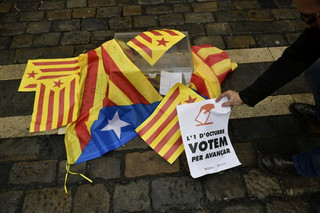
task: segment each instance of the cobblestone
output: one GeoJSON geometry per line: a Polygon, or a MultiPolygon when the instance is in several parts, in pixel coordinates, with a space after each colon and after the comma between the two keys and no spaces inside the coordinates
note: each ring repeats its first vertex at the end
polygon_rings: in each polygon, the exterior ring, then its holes
{"type": "Polygon", "coordinates": [[[225,39],[226,42],[228,47],[231,48],[246,48],[250,47],[255,46],[255,41],[253,37],[251,36],[229,36],[225,37],[225,39]]]}
{"type": "Polygon", "coordinates": [[[53,24],[53,30],[57,32],[66,31],[73,31],[80,30],[80,21],[78,20],[66,20],[62,21],[58,20],[60,21],[54,21],[53,24]]]}
{"type": "Polygon", "coordinates": [[[111,18],[109,21],[110,30],[111,29],[122,29],[131,28],[133,26],[132,23],[132,18],[130,17],[117,17],[115,18],[111,18]]]}
{"type": "Polygon", "coordinates": [[[258,45],[261,46],[274,46],[276,45],[283,46],[287,45],[287,43],[282,36],[283,35],[273,34],[262,34],[260,35],[256,35],[255,37],[258,45]]]}
{"type": "Polygon", "coordinates": [[[49,46],[55,46],[59,44],[59,42],[61,35],[60,33],[44,33],[46,34],[36,35],[33,41],[33,45],[34,47],[49,46]]]}
{"type": "Polygon", "coordinates": [[[78,187],[74,198],[73,212],[105,212],[109,212],[110,206],[109,201],[110,203],[110,195],[103,184],[85,184],[87,185],[82,185],[78,187]]]}
{"type": "Polygon", "coordinates": [[[94,8],[77,8],[79,9],[74,9],[72,14],[73,18],[90,18],[95,17],[96,13],[96,9],[94,8]]]}
{"type": "Polygon", "coordinates": [[[175,25],[179,25],[184,24],[184,20],[182,15],[180,14],[165,14],[167,15],[163,15],[159,16],[160,25],[162,26],[175,25]]]}
{"type": "Polygon", "coordinates": [[[302,201],[300,200],[290,200],[288,201],[273,201],[269,203],[266,205],[268,213],[286,213],[293,212],[306,213],[310,212],[308,210],[308,205],[302,201]]]}
{"type": "Polygon", "coordinates": [[[275,177],[272,177],[268,176],[257,170],[251,170],[246,174],[245,173],[244,177],[248,191],[250,197],[255,197],[260,199],[263,198],[270,196],[274,196],[281,195],[282,191],[278,181],[275,177]]]}
{"type": "Polygon", "coordinates": [[[180,168],[179,163],[179,159],[176,160],[172,165],[159,156],[156,152],[152,151],[146,151],[148,152],[141,153],[135,152],[137,153],[131,153],[126,155],[125,162],[125,176],[128,177],[137,177],[147,175],[152,175],[164,173],[171,173],[178,172],[180,168]],[[145,160],[148,159],[148,161],[145,160]]]}
{"type": "Polygon", "coordinates": [[[90,32],[84,31],[77,31],[73,32],[70,32],[64,33],[62,37],[61,42],[62,45],[75,44],[85,44],[89,43],[90,39],[90,32]]]}
{"type": "Polygon", "coordinates": [[[121,15],[121,8],[119,7],[103,7],[101,8],[97,8],[97,18],[101,18],[105,17],[109,18],[114,17],[120,17],[121,15]]]}
{"type": "Polygon", "coordinates": [[[69,57],[73,56],[74,48],[74,46],[73,46],[67,45],[69,46],[65,46],[49,47],[43,48],[43,56],[46,58],[58,58],[69,57]]]}
{"type": "Polygon", "coordinates": [[[123,16],[141,15],[142,13],[142,9],[140,5],[134,5],[130,6],[124,6],[123,9],[123,16]]]}
{"type": "Polygon", "coordinates": [[[230,200],[238,198],[244,198],[245,196],[246,191],[245,186],[244,186],[242,177],[238,174],[234,172],[233,173],[229,172],[224,172],[224,173],[213,175],[215,176],[206,177],[204,184],[204,187],[206,191],[206,195],[209,200],[212,201],[217,201],[230,200]]]}
{"type": "Polygon", "coordinates": [[[41,50],[37,49],[33,48],[35,49],[17,49],[15,52],[15,57],[13,61],[15,63],[25,63],[30,59],[38,59],[42,54],[41,50]]]}
{"type": "Polygon", "coordinates": [[[147,182],[143,180],[139,181],[133,181],[127,184],[124,184],[116,185],[113,200],[114,211],[115,213],[122,212],[128,212],[147,211],[151,209],[150,203],[148,182],[147,182]]]}
{"type": "Polygon", "coordinates": [[[19,3],[15,3],[14,8],[18,10],[19,11],[37,11],[39,4],[39,2],[17,2],[19,3]]]}
{"type": "Polygon", "coordinates": [[[233,33],[232,29],[231,28],[230,23],[226,22],[216,22],[214,23],[210,23],[205,26],[207,33],[207,34],[211,36],[212,35],[220,36],[223,35],[229,35],[233,33]]]}
{"type": "Polygon", "coordinates": [[[42,33],[49,32],[51,24],[50,22],[32,22],[28,24],[26,32],[32,34],[42,33]]]}
{"type": "Polygon", "coordinates": [[[203,26],[199,24],[189,24],[185,25],[181,25],[177,26],[177,30],[182,31],[187,31],[189,36],[198,36],[205,35],[205,31],[203,26]]]}
{"type": "MultiPolygon", "coordinates": [[[[94,31],[92,37],[91,36],[91,41],[92,43],[96,43],[101,44],[111,39],[113,39],[114,35],[114,31],[112,30],[100,30],[98,31],[94,31]]],[[[78,48],[78,44],[77,47],[75,48],[78,48]]],[[[86,49],[89,50],[91,49],[86,49]]],[[[94,47],[93,49],[95,49],[94,47]]],[[[82,51],[81,52],[82,54],[82,51]]]]}
{"type": "Polygon", "coordinates": [[[12,35],[10,36],[14,35],[23,34],[25,32],[26,26],[28,24],[24,23],[12,23],[8,24],[4,24],[1,30],[1,35],[5,36],[8,35],[12,35]]]}
{"type": "Polygon", "coordinates": [[[86,7],[87,1],[88,0],[67,0],[66,4],[67,6],[67,8],[77,8],[86,7]]]}
{"type": "Polygon", "coordinates": [[[274,20],[274,16],[273,15],[270,11],[271,10],[262,10],[252,9],[247,12],[247,13],[250,20],[255,21],[270,21],[274,20]]]}
{"type": "Polygon", "coordinates": [[[121,159],[119,156],[116,156],[112,157],[103,157],[96,159],[93,160],[89,162],[88,169],[89,174],[93,177],[106,179],[119,178],[120,176],[120,171],[121,173],[120,166],[121,159]]]}
{"type": "Polygon", "coordinates": [[[90,7],[95,6],[93,7],[99,6],[97,7],[104,6],[112,6],[116,5],[116,1],[114,0],[88,0],[88,6],[90,7]]]}
{"type": "Polygon", "coordinates": [[[229,206],[224,208],[221,212],[224,213],[242,212],[244,213],[248,212],[255,213],[262,213],[264,212],[263,207],[257,204],[248,204],[250,205],[243,204],[239,204],[237,205],[229,205],[229,206]]]}
{"type": "Polygon", "coordinates": [[[291,196],[295,196],[307,193],[310,193],[315,192],[320,190],[320,179],[316,178],[310,178],[295,176],[291,177],[282,177],[286,193],[291,196]]]}
{"type": "Polygon", "coordinates": [[[148,27],[157,26],[157,20],[155,16],[138,16],[133,18],[133,22],[135,27],[148,27]]]}
{"type": "Polygon", "coordinates": [[[9,46],[10,42],[9,41],[9,37],[0,37],[0,49],[7,49],[9,46]]]}
{"type": "Polygon", "coordinates": [[[59,10],[64,9],[64,6],[65,2],[63,1],[41,1],[41,4],[38,9],[41,10],[59,10]]]}
{"type": "MultiPolygon", "coordinates": [[[[67,171],[66,170],[66,160],[62,161],[61,161],[59,165],[58,177],[58,181],[61,183],[63,183],[65,180],[65,176],[67,171]]],[[[86,173],[86,162],[82,163],[73,165],[70,166],[70,171],[74,173],[77,173],[85,175],[86,173]]],[[[75,175],[69,174],[68,175],[67,183],[73,183],[84,180],[84,178],[79,175],[75,175]]]]}
{"type": "Polygon", "coordinates": [[[272,9],[271,11],[274,15],[277,20],[284,19],[295,19],[300,18],[300,14],[298,13],[296,9],[285,9],[279,8],[281,9],[272,9]]]}
{"type": "MultiPolygon", "coordinates": [[[[82,30],[87,30],[91,31],[96,30],[101,30],[108,29],[108,22],[106,20],[102,19],[90,18],[91,19],[86,19],[82,20],[82,25],[81,23],[82,30]]],[[[82,35],[80,35],[80,37],[85,37],[82,35]]]]}
{"type": "Polygon", "coordinates": [[[217,21],[222,22],[228,22],[232,21],[247,20],[249,19],[247,13],[245,11],[241,11],[235,10],[233,11],[219,11],[215,13],[215,14],[217,21]]]}
{"type": "Polygon", "coordinates": [[[44,12],[42,11],[38,12],[26,12],[22,13],[19,20],[22,21],[40,21],[42,20],[44,16],[44,12]]]}
{"type": "Polygon", "coordinates": [[[256,166],[256,161],[257,157],[255,152],[253,148],[251,143],[247,142],[249,143],[233,143],[233,146],[236,153],[238,157],[240,162],[241,162],[242,166],[246,167],[252,166],[256,166]]]}
{"type": "Polygon", "coordinates": [[[201,37],[197,37],[193,40],[193,44],[196,45],[210,44],[217,47],[221,49],[225,49],[225,45],[223,40],[222,37],[223,36],[199,36],[201,37]]]}
{"type": "Polygon", "coordinates": [[[172,8],[171,5],[162,5],[158,6],[147,6],[146,9],[146,13],[149,14],[155,15],[158,14],[165,14],[170,13],[172,12],[172,8]]]}
{"type": "Polygon", "coordinates": [[[201,13],[185,13],[185,17],[186,23],[200,23],[213,22],[214,20],[214,18],[211,12],[203,12],[201,13]]]}
{"type": "Polygon", "coordinates": [[[235,1],[234,3],[236,8],[239,9],[247,9],[256,8],[260,8],[260,6],[259,1],[253,0],[252,1],[250,0],[248,1],[235,1]]]}
{"type": "Polygon", "coordinates": [[[70,10],[57,10],[55,11],[51,11],[47,12],[47,20],[51,21],[52,20],[70,19],[71,19],[72,13],[72,11],[70,10]]]}
{"type": "Polygon", "coordinates": [[[35,190],[29,191],[27,192],[24,200],[22,212],[26,212],[67,212],[65,213],[70,212],[71,208],[72,199],[70,193],[66,194],[63,188],[45,188],[47,189],[39,190],[35,190]]]}
{"type": "Polygon", "coordinates": [[[175,178],[173,177],[168,177],[164,178],[160,178],[152,181],[152,188],[151,197],[153,206],[156,211],[166,211],[172,208],[185,209],[183,210],[198,209],[200,206],[200,200],[202,197],[202,192],[200,183],[190,177],[175,178]]]}
{"type": "Polygon", "coordinates": [[[7,213],[12,212],[18,212],[19,206],[18,206],[20,202],[21,198],[23,194],[23,191],[7,191],[9,192],[1,193],[0,196],[0,211],[3,212],[7,213]]]}
{"type": "Polygon", "coordinates": [[[180,13],[181,12],[190,12],[191,10],[191,9],[190,5],[186,4],[174,4],[173,7],[174,12],[180,13]]]}
{"type": "Polygon", "coordinates": [[[29,35],[23,34],[25,35],[18,35],[14,36],[12,41],[11,44],[10,48],[18,48],[27,47],[31,47],[33,39],[33,35],[29,35]]]}
{"type": "Polygon", "coordinates": [[[56,175],[56,165],[57,161],[55,160],[50,160],[48,161],[27,162],[15,163],[13,166],[11,170],[9,179],[9,183],[16,184],[42,183],[49,183],[53,181],[56,175]]]}
{"type": "Polygon", "coordinates": [[[217,2],[206,2],[204,3],[196,3],[192,4],[193,12],[205,12],[214,11],[218,11],[218,7],[217,2]]]}
{"type": "Polygon", "coordinates": [[[0,3],[0,13],[2,13],[9,12],[11,8],[12,4],[10,3],[0,3]]]}
{"type": "Polygon", "coordinates": [[[40,140],[36,138],[23,138],[21,139],[4,139],[4,140],[0,142],[0,162],[3,161],[10,161],[29,160],[35,160],[39,156],[40,150],[40,140]]]}

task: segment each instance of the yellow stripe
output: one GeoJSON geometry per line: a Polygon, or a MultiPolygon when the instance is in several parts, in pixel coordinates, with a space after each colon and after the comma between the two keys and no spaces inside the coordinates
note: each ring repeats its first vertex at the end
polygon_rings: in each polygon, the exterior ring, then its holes
{"type": "Polygon", "coordinates": [[[183,142],[179,147],[168,160],[168,161],[171,165],[180,155],[184,150],[184,147],[183,142]]]}
{"type": "MultiPolygon", "coordinates": [[[[181,133],[179,129],[173,134],[173,135],[166,143],[163,147],[159,152],[160,155],[162,156],[166,154],[167,152],[177,140],[181,135],[181,133]]],[[[176,115],[176,118],[172,120],[168,126],[170,126],[170,130],[169,128],[170,131],[174,125],[178,122],[178,119],[176,115]]]]}
{"type": "Polygon", "coordinates": [[[116,86],[111,80],[109,83],[109,91],[108,98],[117,105],[121,106],[122,105],[128,105],[135,104],[116,86]]]}
{"type": "Polygon", "coordinates": [[[94,121],[98,119],[99,112],[100,110],[103,106],[103,101],[106,95],[106,93],[108,82],[108,77],[104,69],[103,63],[102,59],[101,48],[97,48],[96,51],[97,55],[99,58],[98,72],[96,82],[96,89],[94,93],[94,101],[93,106],[89,111],[89,118],[86,124],[88,131],[90,132],[91,127],[94,121]]]}
{"type": "Polygon", "coordinates": [[[224,51],[218,48],[214,47],[204,47],[200,49],[197,53],[201,58],[205,60],[208,56],[214,54],[218,54],[224,52],[224,51]]]}
{"type": "Polygon", "coordinates": [[[150,82],[145,76],[127,57],[123,52],[118,44],[115,40],[112,40],[112,43],[109,44],[113,46],[119,51],[115,54],[111,54],[114,52],[111,52],[110,56],[117,66],[122,72],[124,75],[145,98],[151,103],[162,100],[162,96],[157,92],[150,82]]]}
{"type": "Polygon", "coordinates": [[[215,75],[219,75],[225,72],[230,70],[232,67],[231,68],[231,63],[230,59],[225,59],[211,66],[211,69],[217,74],[215,75]]]}
{"type": "Polygon", "coordinates": [[[59,111],[59,93],[55,92],[54,95],[54,99],[53,112],[53,116],[52,120],[53,126],[51,127],[56,128],[57,128],[58,119],[59,111]]]}

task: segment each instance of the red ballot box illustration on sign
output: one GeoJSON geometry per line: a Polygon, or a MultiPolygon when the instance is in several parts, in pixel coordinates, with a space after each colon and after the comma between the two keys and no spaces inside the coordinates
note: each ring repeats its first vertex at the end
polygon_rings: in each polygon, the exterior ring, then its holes
{"type": "Polygon", "coordinates": [[[210,111],[215,108],[214,104],[206,104],[201,107],[197,116],[194,120],[200,124],[195,125],[198,126],[206,125],[213,124],[213,122],[208,122],[210,115],[210,111]]]}

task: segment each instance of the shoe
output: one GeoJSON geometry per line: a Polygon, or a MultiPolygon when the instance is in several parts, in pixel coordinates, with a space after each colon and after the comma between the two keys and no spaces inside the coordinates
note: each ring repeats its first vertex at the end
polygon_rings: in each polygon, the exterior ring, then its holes
{"type": "Polygon", "coordinates": [[[258,161],[257,163],[260,170],[270,175],[277,176],[294,176],[298,175],[298,174],[295,168],[293,161],[290,160],[282,156],[274,154],[259,154],[258,157],[258,161]]]}
{"type": "Polygon", "coordinates": [[[317,117],[316,109],[315,105],[313,105],[302,103],[293,103],[289,106],[289,110],[295,115],[296,115],[301,118],[313,121],[319,121],[317,117]]]}

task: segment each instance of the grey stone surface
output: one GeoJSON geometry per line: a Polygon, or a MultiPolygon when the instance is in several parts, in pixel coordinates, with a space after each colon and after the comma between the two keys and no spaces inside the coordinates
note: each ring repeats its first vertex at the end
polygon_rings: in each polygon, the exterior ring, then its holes
{"type": "Polygon", "coordinates": [[[234,172],[224,172],[206,177],[203,185],[206,191],[206,197],[211,201],[217,201],[230,200],[240,198],[244,198],[246,194],[246,191],[245,186],[243,182],[243,179],[240,174],[233,171],[234,172]]]}
{"type": "Polygon", "coordinates": [[[119,178],[120,176],[120,169],[121,157],[117,156],[114,156],[110,157],[101,157],[97,159],[95,159],[89,162],[88,169],[89,175],[93,177],[106,179],[119,178]]]}
{"type": "Polygon", "coordinates": [[[302,195],[302,194],[316,192],[320,190],[320,179],[318,178],[310,178],[299,176],[291,176],[287,177],[282,177],[282,179],[286,193],[291,196],[295,196],[302,195]]]}
{"type": "Polygon", "coordinates": [[[255,166],[258,164],[256,163],[257,159],[256,153],[254,150],[251,143],[247,142],[249,143],[233,143],[233,146],[239,160],[244,167],[249,166],[255,166]]]}
{"type": "Polygon", "coordinates": [[[10,36],[14,35],[23,34],[25,31],[27,24],[28,23],[12,23],[8,24],[4,24],[0,31],[1,35],[7,36],[5,35],[12,35],[10,36]]]}
{"type": "Polygon", "coordinates": [[[48,47],[43,48],[43,57],[48,58],[64,58],[73,56],[74,50],[74,46],[68,45],[64,46],[60,46],[48,47]]]}
{"type": "Polygon", "coordinates": [[[224,210],[220,211],[223,213],[235,213],[233,212],[242,213],[248,213],[246,212],[254,213],[264,213],[263,206],[262,206],[258,204],[254,204],[250,203],[251,204],[240,204],[232,205],[232,204],[222,209],[224,210]]]}
{"type": "Polygon", "coordinates": [[[178,178],[174,177],[165,177],[163,178],[159,178],[152,181],[152,185],[151,196],[153,208],[157,211],[166,211],[172,208],[187,210],[191,211],[193,209],[198,209],[200,206],[200,201],[202,197],[202,191],[200,183],[196,180],[189,177],[182,177],[178,178]]]}
{"type": "Polygon", "coordinates": [[[56,165],[57,161],[55,160],[46,160],[48,161],[27,162],[15,163],[12,168],[10,174],[9,179],[9,183],[16,184],[20,184],[41,183],[49,183],[53,181],[56,175],[56,165]]]}
{"type": "Polygon", "coordinates": [[[244,176],[245,181],[248,192],[250,197],[255,197],[261,199],[270,196],[278,196],[282,194],[281,186],[280,185],[278,181],[275,177],[268,176],[258,170],[254,169],[252,169],[246,174],[244,176]]]}
{"type": "Polygon", "coordinates": [[[32,34],[42,33],[49,32],[51,24],[51,22],[30,22],[27,27],[26,32],[32,34]]]}
{"type": "Polygon", "coordinates": [[[101,18],[105,17],[109,18],[114,17],[120,17],[121,15],[121,8],[119,7],[100,7],[98,8],[97,9],[97,18],[101,18]]]}
{"type": "Polygon", "coordinates": [[[143,140],[140,136],[138,136],[136,137],[127,143],[116,149],[116,151],[126,150],[137,149],[147,149],[149,147],[147,143],[144,141],[143,140]]]}
{"type": "Polygon", "coordinates": [[[44,33],[46,34],[42,34],[35,36],[35,37],[33,41],[33,46],[37,47],[44,46],[53,46],[58,45],[61,35],[60,33],[44,33]]]}
{"type": "Polygon", "coordinates": [[[116,18],[111,18],[109,21],[109,25],[110,29],[124,29],[131,28],[133,26],[132,22],[133,22],[131,17],[114,17],[116,18]]]}
{"type": "Polygon", "coordinates": [[[68,32],[63,34],[63,36],[61,40],[61,44],[63,45],[74,44],[87,44],[90,40],[90,32],[84,31],[78,31],[74,32],[68,32]]]}
{"type": "MultiPolygon", "coordinates": [[[[84,19],[81,24],[82,30],[90,30],[88,31],[97,30],[103,30],[108,29],[108,21],[104,19],[101,19],[92,18],[88,19],[84,19]]],[[[83,37],[83,35],[80,36],[83,37]]]]}
{"type": "Polygon", "coordinates": [[[26,22],[27,21],[41,21],[44,16],[44,12],[42,11],[38,12],[26,12],[22,13],[19,20],[22,21],[26,22]]]}
{"type": "Polygon", "coordinates": [[[230,23],[226,22],[215,22],[213,23],[209,23],[205,25],[205,29],[206,29],[208,35],[210,36],[215,35],[215,36],[228,35],[232,34],[233,32],[231,28],[230,23]]]}
{"type": "MultiPolygon", "coordinates": [[[[62,184],[65,180],[66,172],[67,174],[66,167],[66,162],[68,162],[64,160],[59,163],[58,177],[58,181],[62,184]]],[[[78,164],[70,165],[70,172],[77,173],[81,174],[86,175],[86,162],[85,162],[78,164]]],[[[82,176],[78,175],[74,175],[69,173],[68,175],[67,184],[70,183],[74,183],[80,181],[85,181],[85,180],[82,176]]]]}
{"type": "Polygon", "coordinates": [[[113,200],[113,205],[114,211],[115,213],[122,212],[137,212],[150,211],[151,208],[149,194],[149,189],[148,182],[143,180],[139,181],[134,181],[127,183],[129,184],[124,184],[116,185],[113,200]]]}
{"type": "Polygon", "coordinates": [[[157,20],[155,16],[137,16],[139,17],[134,17],[133,22],[135,27],[151,27],[159,25],[157,24],[157,20]]]}
{"type": "Polygon", "coordinates": [[[110,206],[110,195],[103,184],[85,184],[87,185],[82,185],[78,187],[76,193],[74,197],[73,206],[73,211],[74,213],[83,212],[101,212],[101,213],[105,212],[105,213],[109,212],[110,206]]]}
{"type": "Polygon", "coordinates": [[[62,212],[60,213],[66,212],[64,213],[70,212],[72,202],[71,193],[66,194],[63,188],[45,188],[47,189],[38,190],[34,190],[26,192],[26,194],[23,205],[22,211],[25,212],[62,212]]]}
{"type": "Polygon", "coordinates": [[[213,22],[214,20],[214,18],[211,12],[202,12],[200,13],[185,13],[185,17],[186,23],[202,23],[213,22]]]}
{"type": "Polygon", "coordinates": [[[9,160],[13,161],[26,160],[35,160],[39,156],[40,150],[40,140],[36,138],[20,138],[16,139],[6,139],[0,142],[0,162],[5,160],[9,161],[9,160]]]}
{"type": "Polygon", "coordinates": [[[224,42],[222,38],[222,36],[200,36],[193,39],[193,45],[199,45],[210,44],[220,49],[224,49],[226,48],[224,42]]]}
{"type": "Polygon", "coordinates": [[[308,204],[304,202],[301,200],[290,200],[286,201],[278,200],[277,200],[267,203],[266,207],[268,213],[287,213],[296,212],[303,213],[307,213],[309,212],[308,208],[308,204]]]}
{"type": "Polygon", "coordinates": [[[18,212],[19,206],[20,201],[23,194],[23,191],[9,191],[0,194],[0,212],[3,213],[13,213],[18,212]]]}
{"type": "Polygon", "coordinates": [[[66,20],[60,21],[62,20],[58,20],[53,22],[53,30],[58,32],[63,31],[75,31],[80,30],[80,20],[66,20]]]}
{"type": "Polygon", "coordinates": [[[28,49],[30,48],[26,48],[24,49],[17,49],[15,52],[15,56],[13,62],[14,63],[26,63],[30,58],[35,59],[37,59],[41,57],[42,56],[42,52],[41,49],[36,48],[28,49]]]}
{"type": "Polygon", "coordinates": [[[165,15],[160,15],[159,17],[159,21],[161,26],[175,25],[179,25],[184,24],[184,19],[182,15],[183,14],[167,14],[165,15]]]}

